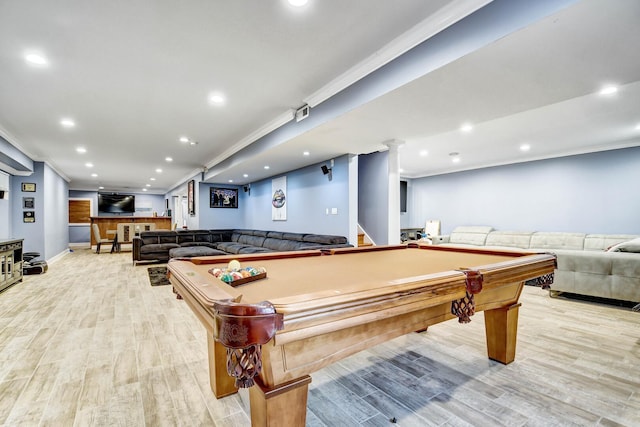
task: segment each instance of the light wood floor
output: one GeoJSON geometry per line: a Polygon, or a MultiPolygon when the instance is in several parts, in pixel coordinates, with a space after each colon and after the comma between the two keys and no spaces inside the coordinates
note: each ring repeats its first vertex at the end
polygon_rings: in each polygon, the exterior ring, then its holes
{"type": "MultiPolygon", "coordinates": [[[[238,395],[216,400],[209,390],[205,330],[183,301],[175,299],[170,286],[150,287],[146,266],[132,266],[130,253],[96,255],[87,250],[78,250],[53,263],[45,275],[31,276],[0,294],[0,426],[246,426],[251,424],[238,395]]],[[[356,355],[314,374],[309,394],[307,426],[389,426],[393,417],[399,426],[459,426],[640,425],[640,314],[625,308],[553,298],[539,288],[525,287],[521,302],[519,336],[516,361],[507,366],[486,359],[482,313],[476,315],[470,324],[460,325],[455,320],[431,327],[426,333],[408,335],[356,355]]]]}

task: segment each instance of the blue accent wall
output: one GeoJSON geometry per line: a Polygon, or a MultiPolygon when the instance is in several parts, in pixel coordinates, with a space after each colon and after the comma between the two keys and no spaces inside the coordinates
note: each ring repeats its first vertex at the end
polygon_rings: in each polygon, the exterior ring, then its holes
{"type": "Polygon", "coordinates": [[[358,223],[369,236],[375,244],[380,245],[388,244],[388,225],[389,221],[388,208],[388,188],[389,184],[388,173],[388,151],[359,156],[358,164],[359,173],[358,186],[358,223]]]}
{"type": "Polygon", "coordinates": [[[14,176],[11,185],[12,210],[11,233],[13,237],[24,238],[24,252],[39,252],[44,259],[50,259],[66,251],[68,247],[68,183],[50,167],[42,162],[34,162],[34,173],[28,177],[22,176],[14,176]],[[23,209],[23,197],[34,197],[35,222],[24,222],[23,217],[24,211],[31,211],[31,209],[23,209]],[[22,192],[22,183],[36,183],[36,192],[22,192]]]}
{"type": "MultiPolygon", "coordinates": [[[[245,193],[242,188],[229,185],[200,184],[199,197],[203,202],[198,210],[200,217],[200,228],[208,229],[219,228],[242,228],[349,236],[348,210],[349,204],[349,179],[348,156],[342,156],[334,159],[334,163],[331,182],[321,171],[321,165],[330,166],[330,160],[286,173],[287,181],[286,201],[287,205],[287,221],[272,221],[271,202],[272,178],[250,183],[250,192],[245,193]],[[209,187],[217,187],[239,188],[239,209],[217,208],[209,208],[209,187]],[[337,209],[337,214],[332,214],[332,208],[337,209]]],[[[272,177],[277,178],[283,175],[272,177]]]]}
{"type": "Polygon", "coordinates": [[[448,234],[458,225],[488,225],[500,230],[525,231],[560,231],[567,232],[640,234],[640,223],[638,217],[640,203],[640,147],[630,148],[503,166],[423,178],[413,180],[410,193],[415,211],[415,217],[426,219],[442,220],[442,234],[448,234]]]}

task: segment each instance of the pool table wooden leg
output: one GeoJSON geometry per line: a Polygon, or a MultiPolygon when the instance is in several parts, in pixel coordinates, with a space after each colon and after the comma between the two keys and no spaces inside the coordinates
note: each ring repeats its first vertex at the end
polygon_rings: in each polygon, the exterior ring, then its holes
{"type": "Polygon", "coordinates": [[[504,364],[508,364],[514,361],[515,357],[517,334],[519,306],[522,304],[519,303],[506,307],[484,311],[485,325],[488,354],[489,358],[500,362],[504,364]]]}
{"type": "Polygon", "coordinates": [[[307,375],[300,378],[270,389],[263,385],[259,377],[255,377],[255,385],[249,388],[251,415],[251,423],[252,427],[258,427],[299,426],[304,426],[306,421],[308,385],[311,381],[311,377],[307,375]]]}
{"type": "Polygon", "coordinates": [[[237,389],[235,386],[235,379],[229,375],[226,369],[226,349],[221,343],[216,341],[210,333],[207,333],[207,339],[210,381],[210,386],[216,398],[221,398],[236,393],[237,389]]]}

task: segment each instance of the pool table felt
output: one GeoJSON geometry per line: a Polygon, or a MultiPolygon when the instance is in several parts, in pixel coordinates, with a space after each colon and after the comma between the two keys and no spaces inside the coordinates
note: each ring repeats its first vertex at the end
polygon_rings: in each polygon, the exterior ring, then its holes
{"type": "Polygon", "coordinates": [[[464,278],[462,273],[454,271],[463,268],[475,268],[505,262],[517,261],[519,255],[465,253],[414,248],[405,248],[334,255],[313,256],[291,259],[259,260],[241,261],[242,267],[265,267],[267,271],[267,278],[248,283],[234,288],[218,279],[208,272],[213,267],[225,268],[229,260],[220,263],[194,264],[188,261],[173,261],[170,265],[190,277],[188,281],[201,289],[193,289],[209,300],[228,298],[242,295],[242,302],[253,303],[266,300],[276,304],[284,304],[299,302],[301,298],[324,297],[421,281],[435,275],[464,278]]]}

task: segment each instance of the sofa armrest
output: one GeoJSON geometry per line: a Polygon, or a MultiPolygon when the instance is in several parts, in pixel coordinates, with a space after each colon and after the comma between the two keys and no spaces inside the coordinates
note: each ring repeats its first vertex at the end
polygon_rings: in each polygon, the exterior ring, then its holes
{"type": "Polygon", "coordinates": [[[432,236],[431,238],[432,244],[436,245],[438,244],[449,243],[450,239],[450,235],[441,235],[439,236],[432,236]]]}
{"type": "Polygon", "coordinates": [[[135,236],[133,237],[132,246],[132,257],[133,263],[135,266],[136,262],[141,260],[140,255],[140,251],[142,244],[142,240],[139,236],[135,236]]]}

